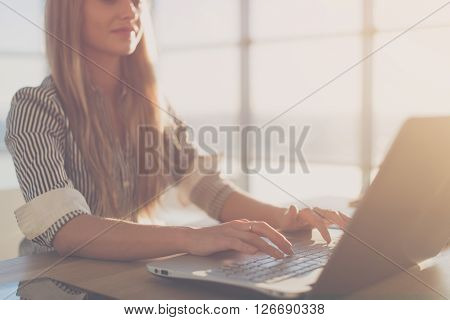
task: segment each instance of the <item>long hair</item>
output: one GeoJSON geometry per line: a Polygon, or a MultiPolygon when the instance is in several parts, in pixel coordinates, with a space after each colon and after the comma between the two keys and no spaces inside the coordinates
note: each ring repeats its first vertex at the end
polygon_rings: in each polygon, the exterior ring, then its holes
{"type": "MultiPolygon", "coordinates": [[[[138,168],[133,166],[129,171],[133,190],[125,200],[123,186],[117,182],[117,162],[120,152],[127,153],[123,150],[131,150],[131,156],[127,163],[137,162],[139,146],[138,126],[147,126],[162,134],[161,116],[159,110],[158,91],[153,62],[147,43],[152,38],[149,5],[143,0],[141,19],[144,34],[134,53],[121,58],[121,79],[132,88],[124,87],[127,93],[119,109],[101,107],[100,99],[94,99],[90,85],[88,66],[89,61],[83,56],[82,29],[83,21],[82,10],[83,0],[46,0],[46,52],[51,74],[69,120],[69,127],[80,150],[87,171],[95,186],[98,197],[100,215],[114,218],[136,220],[138,215],[143,212],[150,214],[159,194],[166,184],[163,175],[143,175],[138,173],[138,168]],[[139,211],[134,209],[142,207],[139,211]]],[[[162,165],[157,162],[152,165],[162,165]]]]}

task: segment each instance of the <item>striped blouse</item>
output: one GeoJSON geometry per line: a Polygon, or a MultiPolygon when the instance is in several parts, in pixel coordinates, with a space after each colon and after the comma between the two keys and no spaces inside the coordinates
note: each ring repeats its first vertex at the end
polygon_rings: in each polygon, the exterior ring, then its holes
{"type": "MultiPolygon", "coordinates": [[[[39,86],[22,88],[14,95],[7,119],[7,127],[5,141],[13,159],[19,184],[26,203],[14,212],[19,226],[26,238],[41,246],[52,248],[53,239],[62,226],[79,215],[106,215],[102,208],[93,182],[88,174],[80,151],[69,128],[69,121],[66,115],[52,78],[48,75],[39,86]]],[[[174,181],[179,181],[178,189],[192,202],[212,217],[217,219],[225,201],[235,187],[220,177],[219,172],[202,176],[200,173],[191,174],[180,181],[182,177],[174,175],[174,181]]],[[[122,184],[123,198],[129,197],[133,190],[133,184],[126,183],[124,174],[119,174],[116,182],[122,184]]],[[[121,173],[127,172],[123,169],[135,160],[117,157],[121,173]]],[[[179,122],[175,121],[173,127],[183,125],[179,122]]]]}

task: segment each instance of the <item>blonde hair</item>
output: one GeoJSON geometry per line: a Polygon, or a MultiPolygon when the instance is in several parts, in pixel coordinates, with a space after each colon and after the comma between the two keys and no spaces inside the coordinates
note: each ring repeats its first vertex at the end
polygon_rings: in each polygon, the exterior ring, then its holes
{"type": "MultiPolygon", "coordinates": [[[[121,79],[130,87],[124,87],[127,93],[119,111],[109,107],[108,112],[98,106],[99,102],[93,98],[87,66],[89,62],[83,54],[83,46],[81,34],[83,21],[82,10],[83,0],[46,0],[46,52],[51,74],[69,120],[69,125],[81,152],[87,171],[95,186],[99,200],[100,215],[136,221],[139,213],[150,214],[159,194],[166,184],[162,175],[140,175],[136,168],[130,172],[134,189],[131,195],[132,199],[124,199],[120,185],[113,178],[117,169],[114,164],[117,158],[117,151],[123,151],[127,143],[136,162],[139,148],[138,127],[142,125],[149,126],[162,134],[161,119],[159,109],[157,84],[151,55],[146,43],[152,35],[150,27],[150,16],[147,3],[143,1],[141,21],[144,29],[144,34],[134,53],[121,58],[121,79]],[[130,205],[124,209],[124,200],[130,205]],[[120,123],[120,125],[107,126],[109,124],[120,123]],[[143,207],[140,211],[135,209],[143,207]]],[[[160,162],[152,164],[159,166],[160,162]]]]}

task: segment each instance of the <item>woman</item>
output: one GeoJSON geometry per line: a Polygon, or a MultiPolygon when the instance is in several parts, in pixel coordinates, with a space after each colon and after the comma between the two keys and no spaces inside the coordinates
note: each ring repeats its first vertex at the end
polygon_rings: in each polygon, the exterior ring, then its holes
{"type": "MultiPolygon", "coordinates": [[[[306,209],[299,211],[293,205],[288,209],[262,203],[243,193],[220,177],[218,172],[203,174],[199,172],[164,174],[155,169],[156,174],[141,174],[137,165],[140,147],[137,127],[152,128],[164,142],[158,150],[162,156],[152,164],[161,169],[167,164],[181,164],[181,149],[192,149],[182,138],[183,124],[174,117],[167,117],[171,112],[166,108],[159,92],[147,44],[150,18],[145,0],[48,0],[46,9],[47,55],[51,73],[39,87],[21,89],[14,96],[7,122],[6,143],[13,157],[19,182],[27,204],[15,211],[19,226],[26,237],[37,245],[55,249],[60,255],[75,254],[79,256],[104,259],[127,260],[157,257],[183,252],[200,256],[231,249],[250,254],[261,251],[278,258],[292,253],[291,243],[278,231],[318,228],[325,240],[330,241],[327,225],[334,223],[344,227],[348,219],[345,215],[331,211],[306,209]],[[139,216],[151,213],[161,193],[175,181],[186,192],[192,202],[222,223],[214,227],[198,228],[146,225],[137,223],[139,216]],[[176,153],[167,154],[165,144],[179,146],[176,153]],[[268,244],[262,237],[270,238],[274,246],[268,244]]],[[[199,157],[191,151],[188,163],[189,168],[199,161],[199,157]]]]}

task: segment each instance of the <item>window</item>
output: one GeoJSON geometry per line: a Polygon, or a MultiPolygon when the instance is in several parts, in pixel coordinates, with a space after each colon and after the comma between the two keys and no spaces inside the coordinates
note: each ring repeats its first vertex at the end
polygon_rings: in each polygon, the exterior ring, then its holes
{"type": "Polygon", "coordinates": [[[236,0],[218,1],[204,0],[166,0],[153,2],[153,13],[156,37],[159,42],[161,81],[164,92],[174,106],[181,118],[194,127],[204,124],[206,119],[213,124],[219,124],[223,122],[236,123],[239,115],[240,85],[239,76],[240,72],[239,23],[240,1],[236,0]]]}
{"type": "MultiPolygon", "coordinates": [[[[245,122],[258,125],[264,124],[391,39],[442,5],[442,1],[379,0],[365,1],[299,0],[179,1],[155,0],[155,14],[162,55],[168,57],[162,67],[166,87],[177,109],[182,109],[190,123],[201,124],[202,118],[197,112],[207,113],[215,102],[216,93],[226,87],[230,89],[220,112],[232,110],[237,123],[245,122]],[[191,79],[196,92],[213,92],[213,98],[203,94],[194,97],[190,94],[192,89],[184,86],[186,75],[178,75],[175,69],[182,70],[187,67],[176,67],[171,62],[176,51],[177,59],[205,61],[188,67],[207,79],[191,79]],[[234,49],[237,56],[248,58],[247,63],[231,63],[222,57],[234,49]],[[211,67],[215,61],[220,69],[225,63],[227,71],[219,81],[211,67]],[[204,57],[207,51],[212,52],[209,60],[204,57]]],[[[448,36],[450,31],[450,8],[444,8],[367,60],[333,82],[272,123],[282,125],[311,125],[311,130],[304,147],[304,154],[308,161],[311,173],[283,174],[262,174],[301,199],[327,195],[356,197],[373,175],[402,122],[408,117],[415,115],[448,114],[450,71],[448,36]]],[[[283,202],[293,202],[291,198],[258,175],[251,175],[240,181],[260,198],[283,202]]],[[[252,158],[248,161],[266,161],[252,158]]]]}
{"type": "MultiPolygon", "coordinates": [[[[450,36],[450,8],[447,6],[423,22],[414,29],[381,51],[373,59],[374,71],[373,78],[374,144],[373,161],[374,165],[378,165],[382,159],[384,152],[392,140],[396,132],[407,117],[416,116],[449,115],[450,111],[450,92],[447,87],[450,82],[450,44],[447,40],[450,36]]],[[[376,47],[381,45],[402,31],[445,4],[440,0],[424,1],[398,1],[376,0],[374,4],[374,16],[375,26],[378,31],[373,38],[376,47]],[[395,14],[402,11],[401,15],[395,14]]]]}
{"type": "MultiPolygon", "coordinates": [[[[250,67],[251,108],[254,122],[259,123],[266,123],[295,103],[303,99],[362,57],[362,45],[361,32],[362,28],[361,1],[341,1],[251,0],[248,18],[251,32],[250,67]]],[[[261,198],[290,203],[295,201],[269,183],[264,179],[268,178],[302,201],[310,202],[315,197],[332,195],[336,196],[353,197],[357,196],[360,188],[361,174],[359,167],[359,115],[361,106],[362,72],[359,67],[305,100],[286,114],[271,123],[285,127],[293,125],[300,128],[308,124],[311,128],[303,149],[310,171],[305,173],[298,169],[294,173],[254,175],[249,177],[251,191],[261,198]]]]}

